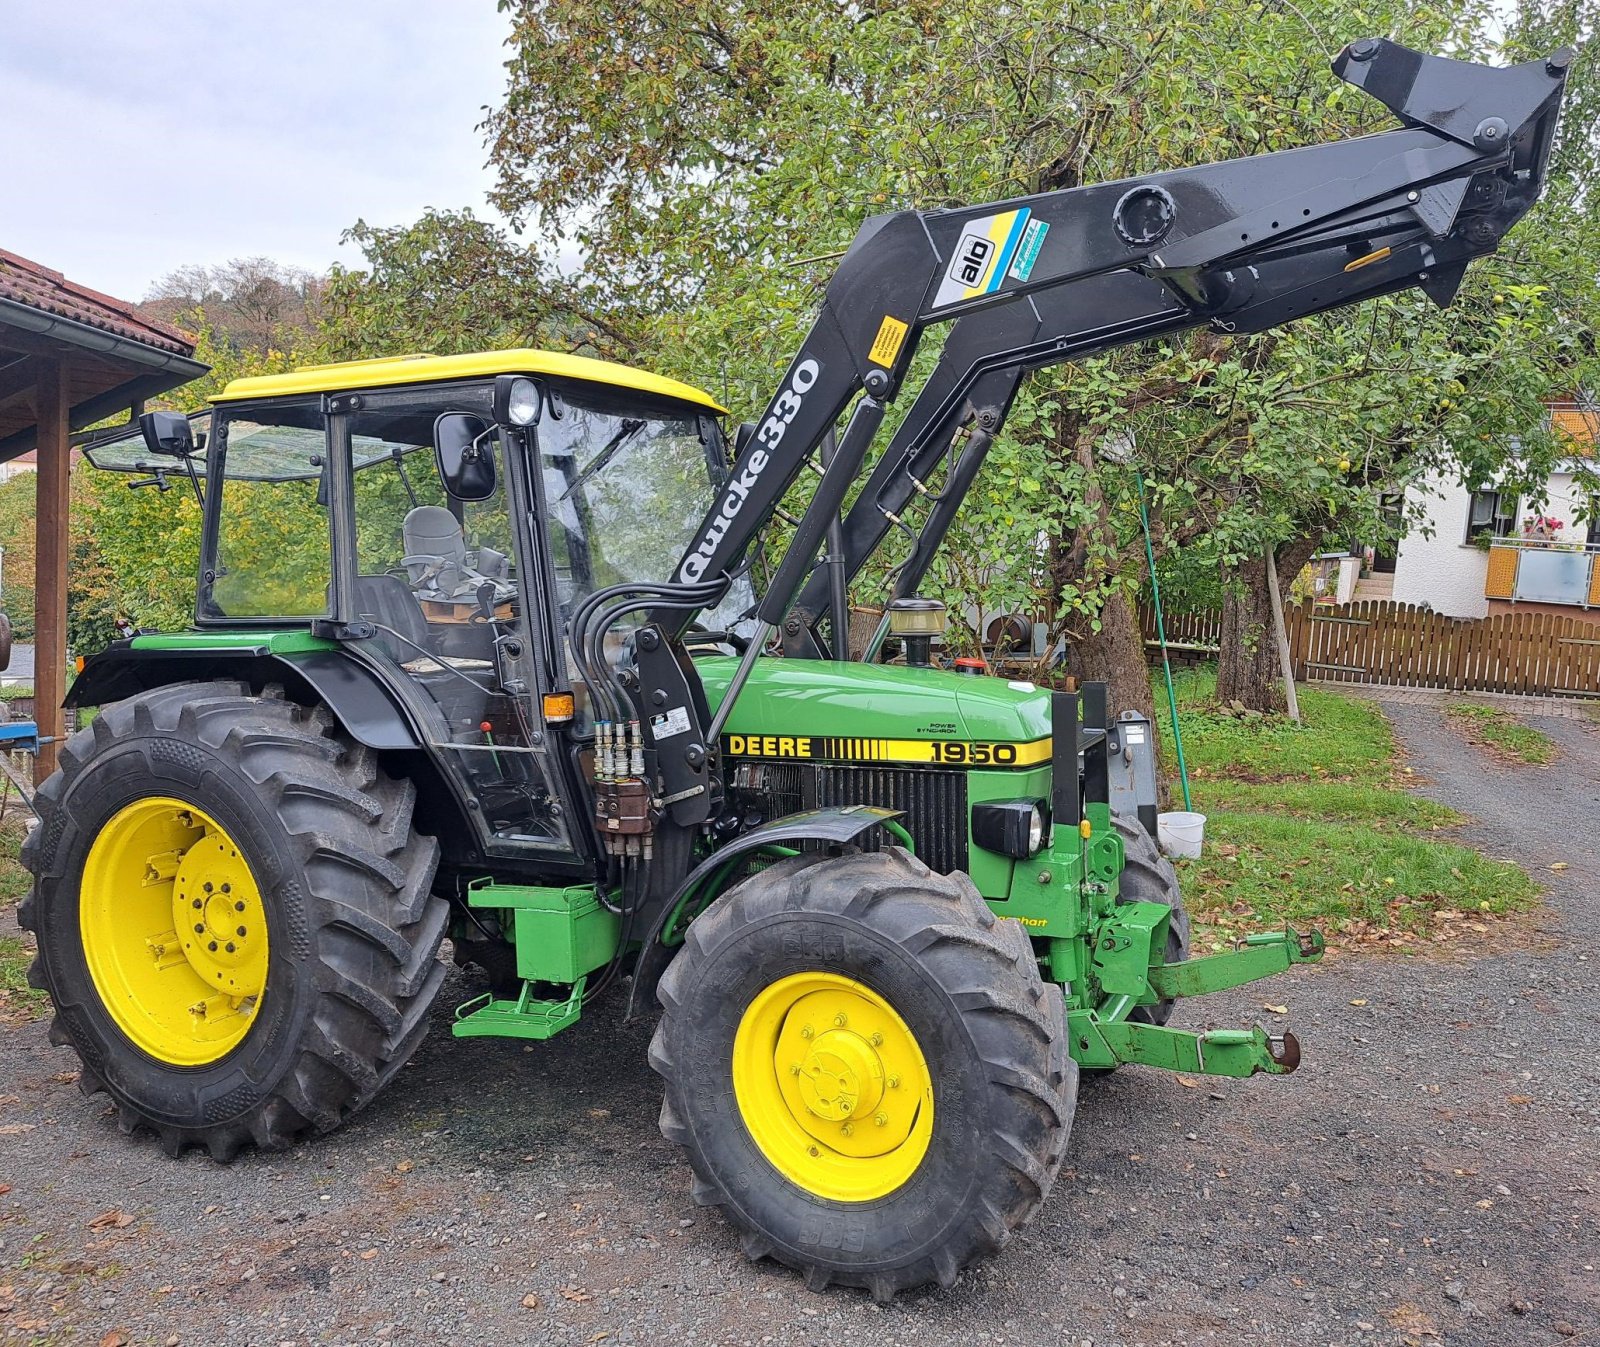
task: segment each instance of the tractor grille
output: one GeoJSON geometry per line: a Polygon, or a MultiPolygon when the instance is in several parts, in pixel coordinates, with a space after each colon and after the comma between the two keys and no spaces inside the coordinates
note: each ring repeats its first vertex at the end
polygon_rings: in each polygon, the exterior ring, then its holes
{"type": "MultiPolygon", "coordinates": [[[[912,835],[918,857],[941,874],[966,869],[968,854],[967,781],[964,772],[879,766],[738,762],[733,773],[733,793],[742,812],[754,812],[766,821],[806,809],[863,803],[903,811],[901,822],[912,835]]],[[[864,844],[875,844],[870,836],[864,844]]]]}

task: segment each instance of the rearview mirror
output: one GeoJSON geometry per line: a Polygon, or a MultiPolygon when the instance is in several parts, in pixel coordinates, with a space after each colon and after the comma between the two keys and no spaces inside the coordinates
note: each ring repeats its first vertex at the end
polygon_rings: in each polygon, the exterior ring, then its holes
{"type": "Polygon", "coordinates": [[[438,471],[444,487],[452,497],[465,501],[482,501],[494,493],[496,486],[496,472],[493,452],[488,443],[490,428],[481,417],[463,413],[444,413],[436,418],[433,437],[438,471]]]}
{"type": "Polygon", "coordinates": [[[187,416],[179,412],[158,411],[142,414],[138,421],[147,448],[153,454],[182,458],[191,457],[196,448],[191,425],[187,416]]]}

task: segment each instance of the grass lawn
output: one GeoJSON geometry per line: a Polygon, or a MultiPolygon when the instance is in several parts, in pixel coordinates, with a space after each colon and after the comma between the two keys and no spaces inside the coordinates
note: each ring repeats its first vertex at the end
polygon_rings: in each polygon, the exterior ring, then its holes
{"type": "Polygon", "coordinates": [[[1465,732],[1470,740],[1506,756],[1530,765],[1546,765],[1556,756],[1556,745],[1547,735],[1521,722],[1506,711],[1496,706],[1464,702],[1448,706],[1447,712],[1465,732]]]}
{"type": "MultiPolygon", "coordinates": [[[[1456,811],[1404,791],[1405,769],[1395,763],[1393,734],[1374,703],[1315,688],[1300,690],[1301,726],[1279,716],[1244,719],[1225,713],[1215,702],[1215,671],[1201,668],[1175,675],[1195,809],[1208,815],[1205,855],[1177,864],[1191,913],[1210,929],[1201,942],[1218,948],[1236,931],[1287,922],[1310,925],[1353,939],[1407,935],[1529,907],[1539,890],[1516,865],[1489,859],[1449,838],[1448,831],[1465,820],[1456,811]]],[[[1163,741],[1171,745],[1170,720],[1163,714],[1163,741]]]]}

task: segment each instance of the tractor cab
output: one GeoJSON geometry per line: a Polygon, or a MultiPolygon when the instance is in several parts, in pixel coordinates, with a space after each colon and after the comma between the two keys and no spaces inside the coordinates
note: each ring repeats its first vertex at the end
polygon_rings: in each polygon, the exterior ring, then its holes
{"type": "MultiPolygon", "coordinates": [[[[573,759],[592,727],[587,686],[564,644],[567,621],[586,597],[609,586],[665,581],[710,503],[727,463],[715,402],[697,388],[604,362],[531,350],[363,361],[232,381],[191,426],[169,412],[145,417],[146,433],[102,442],[87,450],[94,466],[144,475],[131,485],[188,488],[189,471],[205,505],[195,624],[204,633],[301,630],[318,641],[335,641],[377,677],[441,765],[479,833],[477,849],[486,854],[533,853],[578,861],[589,852],[588,806],[573,759]]],[[[732,621],[748,589],[724,603],[732,621]]]]}

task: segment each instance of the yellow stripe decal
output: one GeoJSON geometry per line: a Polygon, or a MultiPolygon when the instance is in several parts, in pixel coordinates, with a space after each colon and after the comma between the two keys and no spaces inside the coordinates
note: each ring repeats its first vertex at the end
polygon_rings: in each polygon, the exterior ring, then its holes
{"type": "Polygon", "coordinates": [[[724,737],[723,745],[726,756],[740,758],[865,762],[888,762],[970,767],[1031,767],[1051,761],[1052,739],[1046,738],[1023,743],[955,740],[913,740],[822,736],[758,735],[732,734],[724,737]]]}

